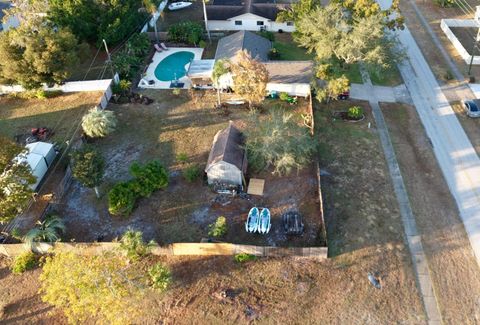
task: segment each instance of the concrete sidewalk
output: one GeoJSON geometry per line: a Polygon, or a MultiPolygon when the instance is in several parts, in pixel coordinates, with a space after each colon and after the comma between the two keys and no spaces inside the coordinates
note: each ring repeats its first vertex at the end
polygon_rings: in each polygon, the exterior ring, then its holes
{"type": "Polygon", "coordinates": [[[350,89],[350,98],[359,100],[363,100],[368,101],[374,96],[377,101],[382,102],[392,103],[399,102],[403,103],[412,104],[411,98],[405,85],[400,85],[395,87],[377,86],[370,85],[364,84],[358,84],[352,83],[350,89]]]}

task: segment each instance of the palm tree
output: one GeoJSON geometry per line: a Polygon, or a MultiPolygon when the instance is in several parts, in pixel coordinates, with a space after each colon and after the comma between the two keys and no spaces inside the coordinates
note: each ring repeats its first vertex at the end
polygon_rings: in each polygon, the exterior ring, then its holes
{"type": "Polygon", "coordinates": [[[87,114],[83,116],[82,121],[82,127],[86,135],[93,138],[98,137],[104,137],[106,136],[115,130],[117,124],[117,120],[113,111],[101,110],[94,108],[87,113],[87,114]]]}
{"type": "MultiPolygon", "coordinates": [[[[153,19],[157,11],[157,8],[154,1],[152,0],[142,0],[143,2],[143,4],[147,12],[152,15],[153,19]]],[[[155,20],[154,27],[156,42],[159,43],[159,41],[157,29],[157,23],[155,20]]]]}
{"type": "Polygon", "coordinates": [[[25,243],[31,246],[35,242],[55,242],[61,240],[59,233],[64,233],[66,229],[65,225],[63,221],[59,216],[55,215],[47,215],[43,221],[37,221],[36,227],[32,229],[27,233],[23,239],[25,243]]]}

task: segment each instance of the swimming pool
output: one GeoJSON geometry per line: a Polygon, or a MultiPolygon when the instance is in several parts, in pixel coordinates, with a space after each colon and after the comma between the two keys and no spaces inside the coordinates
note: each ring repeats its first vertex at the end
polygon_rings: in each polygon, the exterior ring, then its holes
{"type": "Polygon", "coordinates": [[[185,76],[187,72],[185,66],[187,64],[191,62],[194,58],[194,53],[186,51],[180,51],[172,54],[166,57],[161,61],[159,63],[155,69],[154,74],[157,79],[161,81],[170,81],[177,80],[185,76]]]}

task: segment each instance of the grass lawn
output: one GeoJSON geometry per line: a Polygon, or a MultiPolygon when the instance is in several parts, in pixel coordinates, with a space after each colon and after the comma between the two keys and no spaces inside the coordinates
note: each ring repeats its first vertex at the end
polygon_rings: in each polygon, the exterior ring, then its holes
{"type": "Polygon", "coordinates": [[[4,96],[0,98],[0,135],[12,138],[17,135],[28,134],[31,128],[38,127],[47,127],[53,129],[55,133],[51,141],[62,143],[71,137],[80,119],[85,112],[99,103],[101,94],[97,92],[83,92],[81,93],[73,93],[63,94],[55,98],[41,99],[23,99],[4,96]]]}
{"type": "Polygon", "coordinates": [[[273,46],[280,52],[280,56],[277,60],[297,61],[302,60],[314,60],[314,54],[308,54],[304,48],[298,46],[293,40],[291,34],[287,33],[275,33],[275,40],[273,46]]]}
{"type": "Polygon", "coordinates": [[[397,86],[403,83],[403,80],[399,71],[397,67],[393,66],[389,68],[381,71],[377,74],[373,73],[370,73],[370,77],[372,82],[374,85],[385,86],[397,86]]]}

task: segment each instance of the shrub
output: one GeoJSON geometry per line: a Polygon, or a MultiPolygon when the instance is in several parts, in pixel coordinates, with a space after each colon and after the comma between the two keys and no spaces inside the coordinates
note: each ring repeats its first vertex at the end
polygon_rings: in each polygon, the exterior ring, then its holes
{"type": "Polygon", "coordinates": [[[268,53],[268,57],[271,61],[272,60],[280,58],[280,52],[275,48],[271,48],[268,53]]]}
{"type": "Polygon", "coordinates": [[[166,267],[159,263],[157,263],[151,267],[148,271],[148,274],[150,278],[150,282],[152,287],[153,288],[160,291],[165,291],[171,282],[172,277],[171,276],[171,272],[166,267]]]}
{"type": "Polygon", "coordinates": [[[442,7],[453,7],[455,4],[455,0],[434,0],[434,2],[438,5],[442,7]]]}
{"type": "Polygon", "coordinates": [[[288,94],[289,93],[283,92],[282,91],[279,95],[279,99],[283,101],[288,101],[290,97],[288,94]]]}
{"type": "Polygon", "coordinates": [[[172,90],[172,94],[176,96],[179,96],[181,93],[181,89],[179,88],[175,88],[172,90]]]}
{"type": "Polygon", "coordinates": [[[288,174],[295,169],[299,170],[310,162],[316,148],[315,140],[311,136],[307,128],[294,120],[293,114],[285,114],[281,110],[275,109],[271,111],[269,118],[260,120],[255,114],[252,124],[256,126],[246,129],[246,147],[249,164],[255,171],[261,171],[273,167],[273,173],[279,175],[284,175],[288,174]]]}
{"type": "Polygon", "coordinates": [[[108,208],[109,212],[113,215],[119,215],[128,216],[132,211],[135,205],[135,202],[137,198],[137,193],[132,187],[132,182],[122,182],[117,184],[108,192],[108,208]]]}
{"type": "Polygon", "coordinates": [[[90,145],[86,145],[81,148],[72,152],[71,155],[71,162],[72,176],[76,179],[84,186],[95,189],[96,197],[100,197],[98,186],[101,184],[104,174],[105,162],[100,152],[90,145]]]}
{"type": "Polygon", "coordinates": [[[201,48],[205,48],[207,45],[207,43],[203,40],[202,39],[199,43],[199,47],[201,48]]]}
{"type": "Polygon", "coordinates": [[[30,252],[25,252],[15,257],[11,267],[12,273],[16,274],[20,274],[26,272],[24,271],[30,270],[34,268],[36,264],[36,257],[34,253],[30,252]]]}
{"type": "Polygon", "coordinates": [[[177,156],[177,161],[182,163],[186,163],[188,160],[188,155],[185,153],[179,153],[177,156]]]}
{"type": "Polygon", "coordinates": [[[246,253],[239,253],[234,256],[234,260],[238,263],[244,263],[250,261],[256,260],[257,257],[254,255],[246,253]]]}
{"type": "Polygon", "coordinates": [[[269,41],[274,42],[275,40],[275,36],[273,32],[269,31],[262,31],[258,32],[259,35],[269,40],[269,41]]]}
{"type": "Polygon", "coordinates": [[[209,230],[208,235],[214,237],[223,237],[227,232],[227,225],[225,216],[221,216],[217,218],[216,222],[209,225],[209,230]]]}
{"type": "Polygon", "coordinates": [[[151,46],[151,42],[147,34],[145,33],[135,33],[130,39],[127,43],[126,48],[127,53],[138,57],[142,57],[142,58],[147,54],[149,53],[151,46]]]}
{"type": "Polygon", "coordinates": [[[27,233],[23,239],[24,242],[31,246],[33,242],[55,242],[61,240],[60,233],[64,233],[66,229],[65,225],[63,221],[60,217],[56,215],[51,214],[47,215],[43,221],[37,221],[36,226],[27,232],[27,233]]]}
{"type": "Polygon", "coordinates": [[[104,110],[100,110],[96,108],[92,108],[87,114],[83,116],[82,121],[82,127],[86,135],[93,138],[100,137],[104,137],[108,135],[114,131],[117,124],[117,120],[113,111],[104,110]]]}
{"type": "Polygon", "coordinates": [[[150,252],[153,245],[155,245],[155,242],[151,241],[148,243],[143,242],[143,233],[140,231],[134,231],[130,229],[125,232],[121,238],[120,243],[120,249],[124,251],[126,255],[131,261],[135,261],[146,255],[150,252]]]}
{"type": "Polygon", "coordinates": [[[168,30],[168,39],[171,41],[180,43],[197,44],[201,41],[203,34],[203,29],[202,25],[196,22],[188,21],[184,21],[171,25],[168,30]]]}
{"type": "Polygon", "coordinates": [[[131,87],[132,83],[130,81],[123,79],[117,84],[114,84],[112,87],[112,92],[115,94],[119,94],[123,95],[129,91],[131,87]]]}
{"type": "Polygon", "coordinates": [[[363,111],[363,109],[359,106],[352,106],[354,107],[350,107],[347,112],[347,116],[349,119],[358,120],[362,118],[364,114],[363,111]]]}
{"type": "Polygon", "coordinates": [[[218,59],[220,60],[216,60],[213,69],[212,76],[212,80],[216,83],[217,83],[219,78],[223,75],[229,72],[230,72],[230,64],[229,60],[225,59],[218,59]]]}
{"type": "Polygon", "coordinates": [[[168,186],[168,174],[166,169],[162,165],[159,161],[154,160],[144,165],[140,165],[140,164],[136,162],[131,165],[130,170],[131,175],[135,177],[135,180],[129,185],[134,189],[135,193],[141,196],[146,197],[150,196],[154,191],[162,189],[168,186]]]}
{"type": "Polygon", "coordinates": [[[183,176],[185,180],[189,182],[193,182],[199,178],[201,174],[200,168],[196,165],[192,165],[188,167],[183,171],[183,176]]]}

